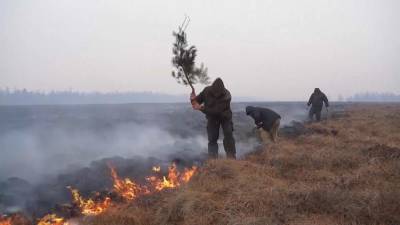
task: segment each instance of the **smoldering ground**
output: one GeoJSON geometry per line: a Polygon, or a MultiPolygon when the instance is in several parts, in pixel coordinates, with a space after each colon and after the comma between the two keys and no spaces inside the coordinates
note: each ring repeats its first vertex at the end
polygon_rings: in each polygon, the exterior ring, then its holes
{"type": "MultiPolygon", "coordinates": [[[[42,215],[57,204],[70,201],[70,193],[65,187],[69,185],[79,188],[84,195],[96,190],[107,190],[112,186],[107,162],[113,162],[122,176],[131,177],[139,181],[145,177],[154,165],[166,165],[174,160],[185,166],[201,163],[207,151],[206,122],[203,113],[195,112],[186,104],[124,104],[122,105],[81,105],[59,106],[1,106],[0,111],[0,147],[0,213],[22,210],[29,214],[42,215]]],[[[253,121],[245,115],[244,108],[251,103],[233,103],[236,142],[239,156],[254,149],[258,144],[253,131],[253,121]]],[[[288,125],[292,120],[302,121],[306,118],[307,110],[303,103],[255,103],[250,105],[265,106],[275,110],[282,115],[282,126],[288,125]]]]}

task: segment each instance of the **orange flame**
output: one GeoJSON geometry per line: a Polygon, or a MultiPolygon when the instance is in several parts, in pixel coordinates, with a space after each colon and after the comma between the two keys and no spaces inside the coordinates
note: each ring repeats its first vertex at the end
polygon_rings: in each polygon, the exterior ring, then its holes
{"type": "Polygon", "coordinates": [[[63,219],[65,218],[59,217],[58,217],[54,214],[49,214],[45,216],[38,221],[38,225],[68,225],[70,224],[63,219]]]}
{"type": "Polygon", "coordinates": [[[181,180],[185,183],[189,182],[191,178],[192,178],[194,174],[197,170],[197,167],[195,166],[191,166],[193,167],[189,169],[187,168],[186,167],[181,177],[181,180]]]}
{"type": "Polygon", "coordinates": [[[168,175],[167,177],[163,176],[162,180],[154,176],[151,176],[146,179],[150,182],[151,182],[155,190],[160,191],[164,189],[173,188],[179,187],[181,184],[186,183],[189,181],[194,174],[197,169],[196,165],[191,168],[186,168],[183,173],[180,173],[177,169],[176,164],[172,164],[168,169],[168,175]]]}
{"type": "MultiPolygon", "coordinates": [[[[133,200],[139,196],[146,194],[150,194],[152,191],[160,191],[164,189],[173,188],[179,187],[180,185],[189,181],[194,174],[198,167],[186,168],[181,174],[178,170],[176,164],[172,164],[168,169],[168,175],[161,178],[154,176],[150,176],[145,178],[149,183],[149,185],[141,185],[133,181],[128,178],[123,179],[119,178],[115,169],[110,166],[111,171],[111,175],[113,179],[114,183],[114,191],[127,200],[133,200]]],[[[154,166],[151,170],[159,174],[161,170],[160,166],[154,166]]]]}
{"type": "Polygon", "coordinates": [[[72,195],[73,201],[81,210],[82,215],[96,215],[100,214],[110,207],[111,203],[111,198],[107,197],[102,201],[95,201],[91,199],[89,199],[85,200],[81,195],[80,197],[79,191],[70,187],[68,187],[70,190],[72,195]]]}
{"type": "Polygon", "coordinates": [[[179,179],[180,174],[176,167],[176,164],[172,164],[168,169],[168,177],[163,177],[162,181],[157,182],[155,188],[156,190],[160,191],[166,188],[174,188],[180,185],[179,181],[178,177],[179,179]]]}
{"type": "Polygon", "coordinates": [[[120,179],[116,171],[113,167],[110,167],[111,171],[111,175],[114,183],[113,186],[115,191],[122,197],[127,200],[133,200],[139,196],[140,194],[149,193],[149,191],[145,186],[141,186],[128,178],[122,179],[120,179]]]}
{"type": "MultiPolygon", "coordinates": [[[[183,172],[178,171],[176,164],[173,164],[168,167],[168,175],[161,178],[157,176],[150,176],[145,178],[150,185],[141,185],[128,178],[121,179],[114,168],[110,166],[111,172],[111,176],[113,180],[113,190],[126,200],[133,200],[140,196],[165,189],[174,188],[178,187],[185,183],[189,182],[193,175],[194,175],[198,167],[194,166],[190,168],[185,168],[183,172]]],[[[80,194],[78,190],[70,187],[68,187],[72,195],[72,200],[75,205],[80,208],[82,215],[97,215],[102,213],[112,205],[110,197],[106,197],[102,200],[84,199],[80,194]]],[[[38,225],[70,225],[65,219],[54,214],[49,214],[38,220],[38,225]]],[[[13,218],[0,215],[0,225],[13,225],[13,218]]],[[[161,173],[161,166],[154,166],[151,170],[156,173],[161,173]]]]}
{"type": "Polygon", "coordinates": [[[7,218],[7,217],[0,216],[0,225],[12,225],[12,223],[11,218],[7,218]]]}

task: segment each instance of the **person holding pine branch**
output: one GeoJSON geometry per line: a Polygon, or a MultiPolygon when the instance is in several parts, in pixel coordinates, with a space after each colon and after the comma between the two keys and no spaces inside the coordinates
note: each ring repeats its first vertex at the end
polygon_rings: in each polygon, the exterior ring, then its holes
{"type": "Polygon", "coordinates": [[[209,157],[214,159],[218,157],[218,143],[220,126],[222,128],[224,136],[223,143],[227,158],[236,159],[236,152],[235,141],[233,135],[233,130],[232,113],[230,105],[231,101],[231,94],[225,87],[222,79],[218,78],[209,86],[205,87],[203,91],[197,96],[193,93],[192,93],[190,98],[193,109],[201,111],[206,115],[207,121],[208,147],[208,151],[209,157]]]}
{"type": "Polygon", "coordinates": [[[228,158],[236,159],[236,152],[235,141],[233,135],[233,130],[232,113],[230,105],[231,101],[231,94],[225,87],[223,82],[219,77],[214,81],[211,86],[205,87],[203,91],[198,95],[195,94],[195,90],[193,84],[199,83],[209,85],[208,69],[202,64],[198,67],[196,66],[195,61],[197,54],[197,49],[194,45],[189,46],[187,39],[186,29],[190,20],[187,16],[182,24],[178,29],[178,32],[172,32],[175,39],[172,50],[173,55],[172,62],[174,69],[172,72],[172,77],[176,79],[181,84],[191,87],[190,101],[194,110],[198,110],[204,113],[207,119],[208,149],[209,157],[214,159],[218,157],[218,146],[219,130],[221,126],[222,128],[224,136],[223,144],[228,158]]]}

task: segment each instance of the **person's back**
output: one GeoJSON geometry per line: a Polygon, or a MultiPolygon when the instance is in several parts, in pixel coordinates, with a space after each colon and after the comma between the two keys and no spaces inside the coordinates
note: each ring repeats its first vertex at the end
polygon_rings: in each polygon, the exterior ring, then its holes
{"type": "Polygon", "coordinates": [[[267,108],[248,106],[246,108],[246,114],[254,119],[255,125],[256,123],[257,128],[259,128],[260,134],[263,141],[263,142],[267,141],[262,137],[265,136],[262,131],[264,130],[265,131],[269,133],[269,136],[273,142],[276,142],[278,130],[279,130],[281,116],[277,113],[267,108]]]}
{"type": "Polygon", "coordinates": [[[223,83],[221,79],[216,79],[212,85],[207,87],[196,97],[196,101],[201,104],[202,103],[205,105],[201,111],[206,114],[207,118],[221,118],[232,119],[232,112],[230,106],[231,99],[231,95],[229,91],[225,88],[223,83]]]}

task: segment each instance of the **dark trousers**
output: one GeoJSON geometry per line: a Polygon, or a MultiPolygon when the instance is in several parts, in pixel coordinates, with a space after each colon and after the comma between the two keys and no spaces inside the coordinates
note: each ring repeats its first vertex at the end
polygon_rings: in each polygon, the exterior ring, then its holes
{"type": "Polygon", "coordinates": [[[233,135],[233,123],[231,119],[222,119],[208,118],[207,126],[208,140],[209,141],[208,146],[208,153],[210,158],[217,158],[218,156],[218,146],[217,142],[219,137],[219,132],[221,126],[223,131],[224,137],[223,142],[224,148],[228,158],[236,158],[236,154],[235,141],[233,135]]]}
{"type": "Polygon", "coordinates": [[[320,121],[321,117],[321,115],[322,107],[311,107],[310,111],[309,112],[309,116],[310,120],[312,120],[314,115],[315,114],[317,122],[318,121],[320,121]]]}

